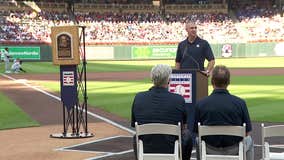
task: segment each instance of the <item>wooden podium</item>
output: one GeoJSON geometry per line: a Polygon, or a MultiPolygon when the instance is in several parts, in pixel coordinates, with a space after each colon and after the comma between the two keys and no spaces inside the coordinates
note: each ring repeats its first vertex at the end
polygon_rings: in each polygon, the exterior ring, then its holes
{"type": "Polygon", "coordinates": [[[196,73],[195,72],[196,77],[195,82],[196,87],[195,91],[196,97],[196,101],[197,101],[207,96],[208,96],[208,79],[207,74],[206,76],[203,72],[199,71],[195,71],[196,73]]]}
{"type": "MultiPolygon", "coordinates": [[[[170,78],[169,87],[168,87],[170,92],[179,94],[184,97],[185,101],[185,105],[187,114],[187,125],[189,130],[193,133],[194,123],[195,109],[195,105],[197,101],[207,96],[208,96],[208,78],[205,74],[198,70],[190,69],[182,69],[180,70],[173,70],[171,75],[170,78]]],[[[194,134],[193,137],[193,141],[195,141],[194,134]]]]}

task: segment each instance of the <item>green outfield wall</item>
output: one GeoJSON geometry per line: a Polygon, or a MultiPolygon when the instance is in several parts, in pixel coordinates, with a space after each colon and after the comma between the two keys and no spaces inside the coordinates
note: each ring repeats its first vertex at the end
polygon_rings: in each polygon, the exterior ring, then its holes
{"type": "MultiPolygon", "coordinates": [[[[3,49],[7,47],[9,48],[9,53],[13,59],[19,58],[23,60],[38,61],[50,61],[52,58],[52,54],[51,47],[47,45],[5,45],[1,46],[0,45],[1,54],[2,52],[3,49]]],[[[2,53],[1,55],[1,59],[3,59],[3,55],[2,53]]]]}
{"type": "MultiPolygon", "coordinates": [[[[91,45],[86,47],[86,58],[89,60],[116,60],[155,59],[171,59],[175,58],[177,47],[177,45],[135,45],[113,46],[101,46],[91,45]]],[[[211,47],[216,58],[220,58],[224,57],[228,58],[249,57],[261,57],[284,56],[284,42],[278,43],[272,42],[270,43],[243,43],[211,44],[211,47]]],[[[19,58],[27,60],[31,60],[52,61],[52,51],[51,46],[47,45],[38,45],[24,46],[18,45],[20,46],[8,46],[10,49],[10,54],[15,58],[19,58]]],[[[1,46],[0,49],[3,50],[6,46],[1,46]]]]}

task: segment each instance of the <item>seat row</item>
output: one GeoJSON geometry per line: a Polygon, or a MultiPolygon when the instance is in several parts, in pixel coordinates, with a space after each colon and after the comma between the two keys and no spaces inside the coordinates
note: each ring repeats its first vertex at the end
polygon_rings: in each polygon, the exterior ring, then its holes
{"type": "MultiPolygon", "coordinates": [[[[243,124],[243,126],[206,126],[199,123],[198,126],[198,145],[199,155],[201,160],[246,160],[246,146],[244,140],[246,136],[246,124],[243,124]],[[204,141],[200,139],[204,136],[208,136],[211,135],[223,135],[236,136],[243,137],[243,141],[240,141],[237,155],[219,154],[211,154],[207,153],[208,147],[204,141]]],[[[181,160],[182,151],[181,148],[181,127],[180,123],[177,125],[165,124],[155,123],[151,123],[140,125],[139,126],[136,121],[135,126],[136,130],[137,154],[138,160],[181,160]],[[174,135],[178,137],[175,143],[174,147],[174,154],[152,153],[144,153],[143,148],[143,141],[138,137],[144,135],[148,135],[151,134],[159,134],[174,135]]],[[[262,160],[284,160],[284,153],[275,152],[271,152],[271,149],[284,149],[284,144],[269,144],[269,138],[278,137],[284,137],[284,125],[279,125],[265,126],[262,122],[261,127],[261,134],[262,160]]]]}

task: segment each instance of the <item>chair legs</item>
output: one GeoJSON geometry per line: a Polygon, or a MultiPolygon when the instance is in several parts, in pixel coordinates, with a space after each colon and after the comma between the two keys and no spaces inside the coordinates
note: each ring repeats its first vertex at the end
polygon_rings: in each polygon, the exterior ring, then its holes
{"type": "Polygon", "coordinates": [[[133,148],[134,152],[135,160],[138,160],[137,153],[137,146],[136,139],[136,135],[134,135],[133,138],[133,148]]]}

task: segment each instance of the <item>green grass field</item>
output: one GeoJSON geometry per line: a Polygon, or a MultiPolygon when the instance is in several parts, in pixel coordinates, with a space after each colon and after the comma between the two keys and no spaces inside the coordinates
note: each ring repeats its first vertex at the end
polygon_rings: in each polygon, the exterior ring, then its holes
{"type": "MultiPolygon", "coordinates": [[[[149,71],[153,65],[160,63],[167,64],[173,66],[175,65],[174,60],[147,60],[143,61],[87,61],[87,72],[107,72],[130,71],[149,71]]],[[[227,66],[230,68],[263,68],[280,67],[284,67],[284,57],[271,57],[267,58],[242,58],[220,59],[216,59],[216,64],[222,64],[227,66]]],[[[29,73],[59,73],[59,66],[55,66],[50,62],[24,62],[22,66],[29,73]]],[[[0,67],[0,72],[3,73],[4,71],[4,65],[2,61],[2,67],[0,67]]]]}
{"type": "MultiPolygon", "coordinates": [[[[284,76],[271,76],[267,77],[261,76],[240,76],[236,77],[232,77],[231,84],[229,87],[230,93],[234,94],[246,100],[252,121],[279,122],[284,122],[283,114],[284,112],[283,103],[284,105],[284,76]]],[[[132,102],[134,97],[137,92],[142,91],[149,89],[152,85],[149,78],[141,81],[112,82],[108,82],[96,81],[87,83],[88,89],[88,96],[89,98],[88,103],[92,106],[96,106],[103,109],[107,111],[118,115],[125,118],[130,119],[130,113],[132,102]]],[[[55,82],[51,82],[47,83],[45,82],[41,84],[50,88],[54,91],[59,92],[59,83],[55,82]]],[[[209,94],[212,90],[212,85],[209,85],[209,94]]]]}
{"type": "MultiPolygon", "coordinates": [[[[284,122],[283,114],[284,110],[283,106],[284,102],[284,75],[282,76],[242,76],[232,77],[232,81],[229,87],[230,92],[246,100],[249,110],[252,121],[280,122],[284,122]]],[[[137,92],[144,91],[151,87],[150,79],[147,76],[146,79],[137,81],[120,81],[106,82],[98,81],[88,82],[88,103],[92,106],[97,106],[107,111],[129,119],[131,106],[134,97],[137,92]]],[[[149,71],[153,65],[160,63],[168,64],[174,67],[174,60],[155,60],[151,61],[89,61],[87,67],[87,72],[106,72],[129,71],[149,71]]],[[[250,58],[228,59],[217,59],[215,64],[222,64],[227,66],[230,68],[261,68],[284,67],[284,57],[273,57],[271,58],[250,58]]],[[[22,67],[30,73],[59,73],[59,66],[54,66],[49,62],[25,62],[22,67]]],[[[55,92],[59,92],[59,82],[52,82],[46,83],[45,81],[42,85],[49,88],[55,92]]],[[[4,101],[9,101],[7,98],[2,96],[1,98],[2,106],[9,106],[12,104],[4,101]]],[[[0,124],[0,129],[7,128],[15,128],[13,127],[3,127],[0,124]]],[[[213,87],[209,86],[209,91],[210,93],[213,87]]],[[[3,119],[1,115],[0,122],[2,124],[3,119]]],[[[0,71],[3,71],[3,67],[1,67],[0,71]]],[[[23,124],[22,127],[29,126],[23,124]]],[[[15,107],[11,109],[16,110],[15,107]]]]}
{"type": "Polygon", "coordinates": [[[4,95],[0,92],[0,104],[1,108],[0,117],[0,130],[3,129],[7,129],[23,127],[39,126],[39,124],[35,121],[32,119],[25,113],[15,104],[4,95]]]}

